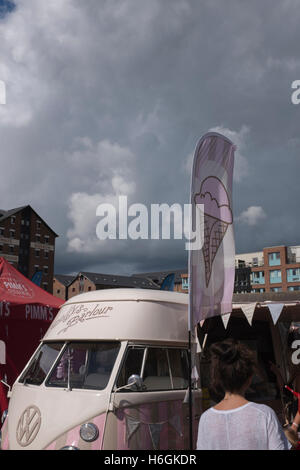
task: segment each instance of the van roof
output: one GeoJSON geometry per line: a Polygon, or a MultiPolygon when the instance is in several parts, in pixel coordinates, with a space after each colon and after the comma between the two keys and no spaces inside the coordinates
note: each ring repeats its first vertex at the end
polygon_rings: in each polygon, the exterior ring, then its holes
{"type": "Polygon", "coordinates": [[[180,293],[171,291],[128,288],[116,288],[114,289],[110,289],[96,290],[74,296],[67,301],[64,305],[76,303],[81,303],[102,301],[139,301],[162,302],[183,304],[188,305],[188,295],[184,293],[180,293]]]}
{"type": "Polygon", "coordinates": [[[188,343],[188,294],[144,289],[114,288],[87,292],[73,297],[64,304],[53,321],[44,337],[44,340],[114,340],[147,341],[165,343],[188,343]]]}

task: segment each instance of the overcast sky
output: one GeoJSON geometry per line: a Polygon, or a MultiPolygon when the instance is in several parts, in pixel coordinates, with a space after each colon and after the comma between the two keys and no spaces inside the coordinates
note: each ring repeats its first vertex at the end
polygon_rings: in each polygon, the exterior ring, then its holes
{"type": "Polygon", "coordinates": [[[300,106],[291,103],[292,82],[300,78],[300,0],[254,0],[250,2],[215,0],[18,0],[10,3],[0,0],[0,79],[6,82],[7,104],[0,106],[1,177],[0,208],[5,209],[30,204],[57,234],[55,272],[67,274],[82,271],[128,274],[158,270],[170,270],[186,266],[185,240],[121,240],[100,241],[96,235],[96,207],[103,202],[116,202],[119,195],[127,195],[130,203],[145,203],[149,208],[152,203],[189,203],[190,167],[197,140],[212,128],[226,135],[237,145],[233,190],[236,253],[248,252],[279,244],[300,245],[299,188],[300,164],[300,106]]]}

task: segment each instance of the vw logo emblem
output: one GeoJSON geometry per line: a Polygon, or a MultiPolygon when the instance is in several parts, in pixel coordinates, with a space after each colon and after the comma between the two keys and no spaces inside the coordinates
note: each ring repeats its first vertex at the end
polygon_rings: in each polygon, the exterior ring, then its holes
{"type": "Polygon", "coordinates": [[[39,431],[41,424],[41,415],[40,410],[35,406],[33,405],[26,408],[19,419],[17,427],[16,435],[17,441],[21,447],[25,447],[32,443],[36,437],[39,431]]]}

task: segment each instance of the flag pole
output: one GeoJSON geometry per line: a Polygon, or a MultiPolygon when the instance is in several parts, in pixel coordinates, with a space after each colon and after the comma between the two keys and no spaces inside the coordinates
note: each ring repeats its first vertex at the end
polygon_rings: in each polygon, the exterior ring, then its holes
{"type": "MultiPolygon", "coordinates": [[[[188,257],[188,293],[189,297],[188,310],[188,355],[189,369],[188,373],[189,381],[188,385],[189,387],[189,442],[190,450],[193,450],[193,404],[192,381],[192,334],[191,336],[193,321],[193,303],[192,290],[191,251],[191,246],[189,246],[188,257]]],[[[191,204],[190,223],[190,241],[193,230],[193,224],[192,191],[192,177],[191,178],[191,189],[190,200],[191,204]]],[[[192,176],[193,174],[193,170],[192,170],[192,176]]],[[[194,167],[194,161],[193,164],[194,167]]]]}
{"type": "Polygon", "coordinates": [[[191,340],[191,331],[189,331],[189,438],[190,450],[193,450],[193,405],[192,401],[193,399],[192,388],[192,360],[191,345],[192,347],[191,340]]]}

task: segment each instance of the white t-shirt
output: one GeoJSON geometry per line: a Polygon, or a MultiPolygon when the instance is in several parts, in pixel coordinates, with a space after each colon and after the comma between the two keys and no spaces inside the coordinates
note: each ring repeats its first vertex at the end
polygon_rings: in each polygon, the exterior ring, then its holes
{"type": "Polygon", "coordinates": [[[290,446],[277,417],[274,411],[269,407],[265,405],[249,402],[242,406],[229,410],[218,410],[211,408],[205,411],[201,416],[198,429],[197,450],[288,450],[290,446]]]}

